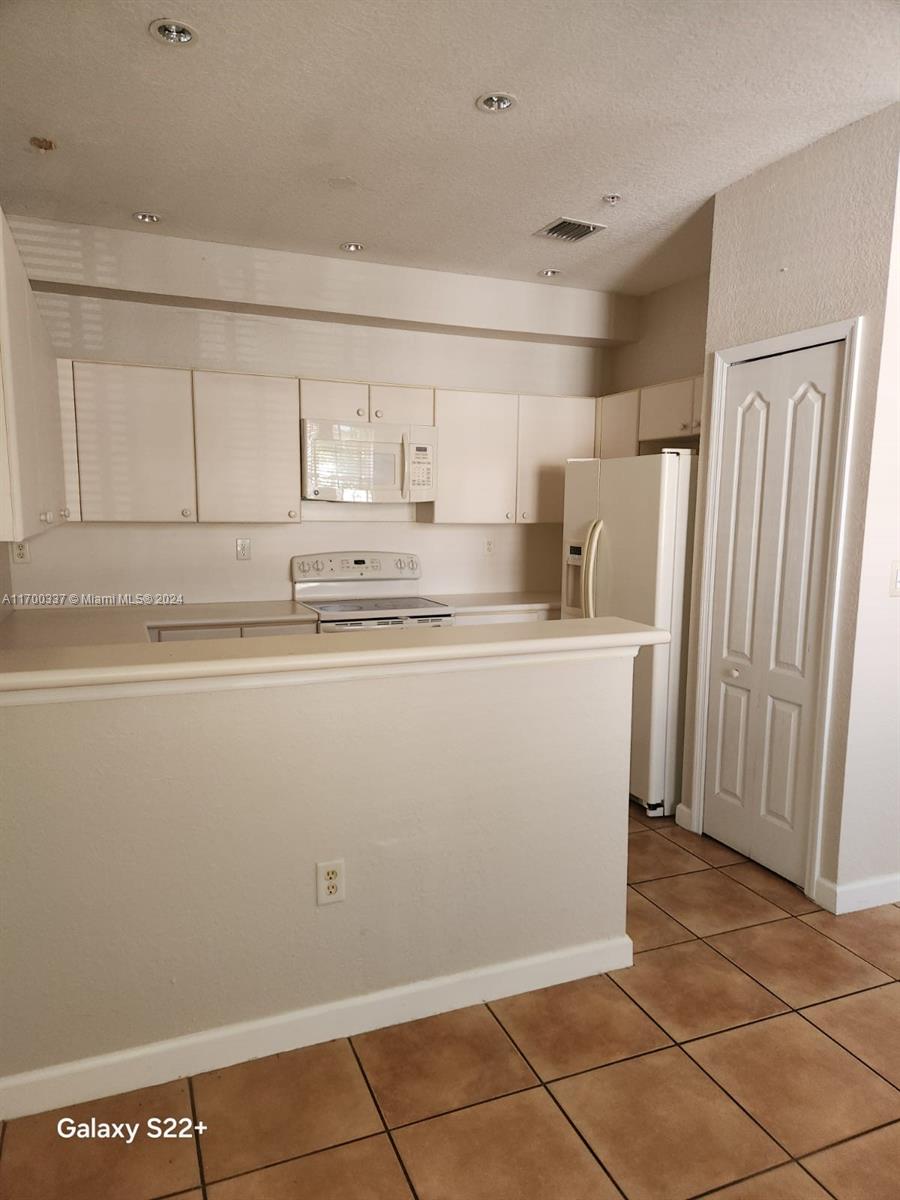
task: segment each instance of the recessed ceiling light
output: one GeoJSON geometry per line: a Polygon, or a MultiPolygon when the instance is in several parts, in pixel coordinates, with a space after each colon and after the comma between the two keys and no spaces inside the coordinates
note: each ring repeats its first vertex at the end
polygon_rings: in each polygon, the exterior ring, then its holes
{"type": "Polygon", "coordinates": [[[137,211],[132,214],[134,219],[141,223],[148,224],[156,224],[160,222],[161,218],[158,214],[147,211],[137,211]]]}
{"type": "Polygon", "coordinates": [[[516,102],[516,98],[509,94],[498,92],[491,92],[482,95],[476,101],[476,107],[485,112],[500,112],[507,111],[513,107],[516,102]]]}
{"type": "Polygon", "coordinates": [[[159,38],[167,44],[175,46],[188,44],[196,40],[197,35],[193,29],[182,22],[168,18],[153,20],[149,27],[150,34],[159,38]]]}
{"type": "Polygon", "coordinates": [[[551,278],[559,275],[561,270],[554,268],[544,268],[539,273],[542,277],[551,278]]]}
{"type": "Polygon", "coordinates": [[[340,245],[340,249],[349,253],[355,253],[363,251],[365,247],[363,244],[356,242],[345,242],[340,245]]]}
{"type": "Polygon", "coordinates": [[[611,193],[603,196],[602,198],[605,203],[609,205],[614,206],[620,202],[622,198],[621,194],[611,193]]]}

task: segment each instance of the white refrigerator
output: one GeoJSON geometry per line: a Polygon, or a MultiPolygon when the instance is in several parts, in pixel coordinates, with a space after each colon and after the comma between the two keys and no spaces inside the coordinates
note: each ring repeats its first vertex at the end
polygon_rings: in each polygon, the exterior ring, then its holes
{"type": "Polygon", "coordinates": [[[643,647],[636,658],[634,674],[630,788],[632,797],[645,806],[650,815],[670,815],[679,800],[682,761],[686,649],[688,627],[696,458],[689,450],[665,450],[661,454],[615,459],[569,459],[566,470],[563,539],[562,618],[618,616],[670,631],[669,644],[643,647]]]}

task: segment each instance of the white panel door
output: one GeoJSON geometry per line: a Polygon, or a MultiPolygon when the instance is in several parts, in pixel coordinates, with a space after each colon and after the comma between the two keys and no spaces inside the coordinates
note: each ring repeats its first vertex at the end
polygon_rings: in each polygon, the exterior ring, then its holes
{"type": "Polygon", "coordinates": [[[299,392],[297,379],[208,372],[194,372],[194,409],[196,448],[198,520],[210,522],[298,522],[301,496],[299,392]]]}
{"type": "Polygon", "coordinates": [[[394,424],[403,424],[429,426],[434,425],[434,390],[430,388],[381,385],[369,385],[369,402],[370,420],[394,424]]]}
{"type": "Polygon", "coordinates": [[[613,458],[638,456],[638,432],[640,397],[640,391],[636,389],[602,397],[598,407],[600,415],[598,423],[596,453],[600,458],[613,458]]]}
{"type": "Polygon", "coordinates": [[[369,389],[367,384],[338,381],[304,380],[300,380],[301,416],[305,419],[318,419],[338,421],[369,421],[369,389]]]}
{"type": "Polygon", "coordinates": [[[518,458],[516,519],[520,523],[562,523],[563,517],[566,460],[570,458],[590,458],[593,454],[596,403],[593,397],[555,397],[520,395],[519,400],[518,458]]]}
{"type": "Polygon", "coordinates": [[[640,395],[639,441],[690,436],[692,430],[694,386],[693,377],[668,383],[641,388],[640,395]]]}
{"type": "Polygon", "coordinates": [[[807,851],[816,691],[818,682],[829,509],[833,475],[836,414],[842,381],[844,343],[839,342],[732,366],[727,377],[721,485],[718,513],[705,790],[704,831],[795,882],[803,881],[807,851]]]}
{"type": "Polygon", "coordinates": [[[79,362],[74,365],[75,401],[82,517],[83,521],[176,522],[195,521],[196,500],[191,375],[187,370],[79,362]]]}
{"type": "Polygon", "coordinates": [[[518,398],[515,394],[436,390],[435,413],[439,439],[433,521],[442,523],[506,524],[516,520],[518,398]]]}

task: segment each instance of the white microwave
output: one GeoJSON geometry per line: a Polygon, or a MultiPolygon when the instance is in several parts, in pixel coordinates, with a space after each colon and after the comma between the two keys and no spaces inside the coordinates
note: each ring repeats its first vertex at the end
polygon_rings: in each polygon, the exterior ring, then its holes
{"type": "Polygon", "coordinates": [[[432,501],[435,490],[437,430],[433,427],[311,419],[303,419],[301,423],[303,458],[302,495],[304,499],[349,502],[383,503],[432,501]]]}

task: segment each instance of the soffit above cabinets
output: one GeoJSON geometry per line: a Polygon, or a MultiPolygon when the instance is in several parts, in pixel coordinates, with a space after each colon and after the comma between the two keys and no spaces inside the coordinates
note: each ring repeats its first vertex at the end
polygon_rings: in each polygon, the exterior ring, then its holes
{"type": "Polygon", "coordinates": [[[33,0],[3,6],[0,21],[2,204],[11,213],[96,226],[336,257],[348,239],[366,247],[353,259],[534,282],[544,267],[560,268],[561,276],[541,284],[644,294],[707,269],[711,195],[732,182],[895,100],[898,8],[888,0],[836,0],[764,4],[639,0],[458,0],[441,4],[409,0],[191,0],[183,8],[198,37],[187,47],[172,47],[148,36],[146,23],[160,11],[138,2],[33,0]],[[580,244],[549,243],[533,233],[563,215],[609,226],[580,244]],[[481,113],[474,100],[494,88],[513,93],[518,102],[505,112],[481,113]],[[133,211],[159,212],[161,224],[136,226],[133,211]],[[56,143],[45,153],[28,143],[34,136],[56,143]],[[611,192],[623,197],[614,207],[602,201],[611,192]]]}

